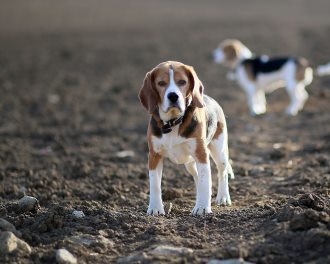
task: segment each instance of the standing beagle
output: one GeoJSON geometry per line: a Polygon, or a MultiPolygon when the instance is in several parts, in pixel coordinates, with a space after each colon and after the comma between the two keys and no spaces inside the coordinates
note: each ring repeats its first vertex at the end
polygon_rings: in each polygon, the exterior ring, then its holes
{"type": "MultiPolygon", "coordinates": [[[[253,55],[251,51],[241,42],[235,39],[226,39],[219,44],[218,48],[214,50],[213,54],[215,62],[223,65],[233,70],[232,79],[236,79],[247,95],[249,110],[252,115],[262,114],[266,112],[266,104],[265,93],[271,92],[277,88],[285,86],[290,99],[290,103],[285,112],[290,115],[296,115],[303,107],[308,97],[305,87],[311,83],[313,79],[313,71],[307,60],[303,58],[287,57],[280,57],[270,58],[263,56],[258,57],[253,55]]],[[[319,66],[316,72],[319,76],[330,73],[329,65],[319,66]]]]}
{"type": "Polygon", "coordinates": [[[149,161],[150,199],[147,213],[153,215],[165,214],[162,198],[161,187],[163,161],[167,156],[173,163],[184,164],[188,172],[193,176],[196,187],[196,203],[191,215],[198,215],[211,213],[211,200],[212,184],[210,162],[209,155],[213,158],[218,170],[218,190],[216,202],[222,205],[231,205],[228,183],[228,175],[234,176],[228,155],[227,130],[225,118],[222,110],[218,103],[210,97],[202,94],[204,88],[193,67],[174,61],[168,61],[160,64],[146,74],[143,84],[139,93],[139,98],[143,106],[151,114],[147,135],[149,150],[149,161]]]}

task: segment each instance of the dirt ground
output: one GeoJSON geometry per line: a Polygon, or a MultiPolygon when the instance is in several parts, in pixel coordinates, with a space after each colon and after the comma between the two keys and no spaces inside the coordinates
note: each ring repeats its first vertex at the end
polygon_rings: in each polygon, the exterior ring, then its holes
{"type": "MultiPolygon", "coordinates": [[[[32,254],[22,254],[18,251],[0,257],[1,263],[56,263],[55,250],[64,247],[77,258],[79,263],[206,263],[211,260],[240,258],[253,263],[330,263],[330,77],[316,78],[308,88],[310,96],[305,108],[297,117],[287,117],[283,113],[288,101],[284,88],[268,95],[268,113],[256,118],[248,115],[245,95],[237,84],[226,79],[226,69],[213,64],[210,53],[223,38],[235,37],[240,39],[257,54],[284,55],[300,55],[308,58],[314,67],[330,61],[330,3],[326,1],[288,1],[282,4],[277,1],[215,1],[120,1],[120,5],[112,1],[42,1],[33,0],[2,3],[0,17],[0,217],[15,225],[17,236],[31,246],[32,254]],[[162,217],[146,216],[149,193],[147,170],[147,153],[146,132],[148,117],[138,100],[137,94],[146,72],[164,60],[177,60],[194,66],[205,87],[205,92],[215,98],[223,107],[228,123],[230,156],[236,178],[230,181],[230,190],[233,203],[232,207],[218,207],[212,203],[213,214],[201,217],[193,217],[189,214],[194,205],[195,193],[193,179],[182,167],[166,162],[162,184],[164,202],[167,211],[171,207],[170,213],[162,217]],[[37,198],[40,206],[24,213],[17,204],[24,194],[37,198]],[[175,250],[159,253],[159,246],[173,246],[175,250]],[[74,210],[83,211],[84,217],[78,218],[71,215],[74,210]]],[[[213,193],[216,193],[214,178],[213,193]]]]}

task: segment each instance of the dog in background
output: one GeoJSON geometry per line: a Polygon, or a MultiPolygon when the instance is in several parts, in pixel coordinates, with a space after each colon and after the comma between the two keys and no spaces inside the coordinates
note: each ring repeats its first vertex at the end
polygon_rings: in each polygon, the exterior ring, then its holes
{"type": "Polygon", "coordinates": [[[204,94],[204,88],[193,67],[174,61],[168,61],[160,64],[147,73],[139,93],[140,102],[150,115],[147,137],[149,150],[149,158],[148,163],[150,187],[150,198],[147,213],[153,215],[165,214],[164,207],[162,200],[161,183],[164,157],[177,164],[184,164],[186,169],[194,178],[196,189],[196,202],[191,215],[198,215],[211,213],[211,199],[212,185],[210,161],[210,155],[215,162],[218,172],[218,190],[216,198],[216,202],[221,205],[230,205],[231,201],[229,193],[228,176],[233,177],[233,171],[229,161],[228,148],[228,137],[225,116],[219,104],[212,98],[204,94]]]}
{"type": "MultiPolygon", "coordinates": [[[[256,56],[240,41],[236,39],[226,39],[220,43],[218,47],[213,51],[214,63],[222,64],[227,67],[232,71],[228,76],[231,79],[235,79],[243,89],[247,96],[249,110],[252,115],[258,115],[266,112],[266,102],[265,93],[269,93],[280,87],[285,87],[290,99],[290,103],[286,110],[286,113],[293,116],[303,109],[305,103],[308,98],[308,94],[305,89],[313,80],[313,70],[309,65],[308,61],[304,58],[288,57],[276,57],[270,58],[267,56],[256,56]]],[[[330,74],[330,63],[323,66],[319,66],[316,70],[316,75],[321,76],[330,74]]]]}

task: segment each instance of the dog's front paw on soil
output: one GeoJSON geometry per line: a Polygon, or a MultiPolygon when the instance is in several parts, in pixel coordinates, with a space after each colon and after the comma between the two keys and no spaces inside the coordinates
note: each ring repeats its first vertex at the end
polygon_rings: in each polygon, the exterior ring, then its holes
{"type": "Polygon", "coordinates": [[[163,206],[151,206],[149,205],[147,212],[148,215],[158,216],[161,215],[165,215],[165,211],[163,206]]]}
{"type": "Polygon", "coordinates": [[[212,213],[211,207],[210,206],[206,207],[196,205],[193,209],[191,214],[193,215],[191,216],[204,215],[212,213]]]}

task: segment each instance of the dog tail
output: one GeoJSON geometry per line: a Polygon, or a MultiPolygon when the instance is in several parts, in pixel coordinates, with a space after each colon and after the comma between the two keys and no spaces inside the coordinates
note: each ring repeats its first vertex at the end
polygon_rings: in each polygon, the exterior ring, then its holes
{"type": "Polygon", "coordinates": [[[317,76],[323,76],[330,75],[330,62],[328,63],[327,64],[318,66],[315,71],[317,76]]]}
{"type": "Polygon", "coordinates": [[[228,162],[227,160],[226,168],[229,178],[229,179],[233,179],[235,178],[234,173],[232,167],[229,160],[228,162]]]}

